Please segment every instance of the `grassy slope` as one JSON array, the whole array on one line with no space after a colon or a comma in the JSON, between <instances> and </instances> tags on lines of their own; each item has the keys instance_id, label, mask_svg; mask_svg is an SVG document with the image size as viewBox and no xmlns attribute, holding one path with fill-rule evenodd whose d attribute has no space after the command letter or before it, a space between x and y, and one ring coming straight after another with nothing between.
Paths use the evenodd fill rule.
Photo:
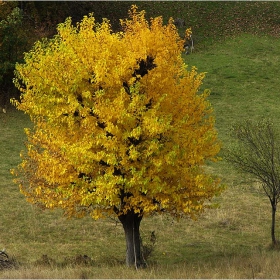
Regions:
<instances>
[{"instance_id":1,"label":"grassy slope","mask_svg":"<svg viewBox=\"0 0 280 280\"><path fill-rule=\"evenodd\" d=\"M157 236L156 247L147 270L138 272L124 268L120 263L124 260L125 250L123 229L111 219L94 222L88 218L77 220L64 219L59 211L45 212L28 204L18 191L18 187L12 184L9 169L19 162L18 154L23 147L24 135L21 128L29 125L28 118L18 112L11 110L7 115L0 113L0 193L0 211L1 215L0 232L0 246L4 247L20 261L25 268L15 271L0 272L0 277L7 278L80 278L84 277L99 278L130 278L134 277L145 278L227 278L278 277L280 270L272 264L280 258L279 253L266 250L269 243L270 211L268 200L262 194L257 184L250 184L247 178L238 174L224 162L211 166L211 170L219 174L228 185L228 189L217 201L222 205L219 209L206 212L198 221L183 220L178 223L167 217L153 217L145 219L142 223L142 234L146 243L150 233L154 229ZM211 44L204 49L202 43L195 54L185 57L188 65L196 65L200 71L208 72L203 86L212 90L211 101L215 109L218 129L225 146L231 144L227 134L232 123L248 117L253 118L269 116L276 120L279 112L280 99L278 98L280 85L278 68L280 44L279 40L266 36L258 37L244 34L239 36L229 38L221 43ZM61 264L66 257L87 253L95 262L94 268L62 268L35 267L31 265L45 253Z\"/></svg>"}]
</instances>

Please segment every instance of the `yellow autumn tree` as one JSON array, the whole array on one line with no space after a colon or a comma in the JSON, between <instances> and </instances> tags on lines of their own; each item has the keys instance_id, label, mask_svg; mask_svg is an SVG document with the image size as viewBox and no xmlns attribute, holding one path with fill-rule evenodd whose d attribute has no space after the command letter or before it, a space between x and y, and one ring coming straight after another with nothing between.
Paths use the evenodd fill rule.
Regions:
<instances>
[{"instance_id":1,"label":"yellow autumn tree","mask_svg":"<svg viewBox=\"0 0 280 280\"><path fill-rule=\"evenodd\" d=\"M20 101L12 101L17 108L30 115L34 128L25 130L28 138L26 151L21 153L22 162L13 172L22 192L30 202L48 208L62 208L66 215L82 217L87 214L96 219L110 215L116 215L122 223L125 233L127 248L126 259L127 265L142 265L139 228L142 217L154 212L163 213L167 212L178 217L185 215L195 218L206 207L211 206L211 198L221 192L221 187L217 178L206 173L204 169L207 160L215 161L220 148L207 92L198 92L205 74L198 74L195 68L189 70L181 57L183 45L171 18L167 25L163 25L162 16L146 21L144 11L137 12L137 6L132 6L128 19L121 20L122 32L112 32L108 19L104 19L102 23L96 23L93 15L85 16L81 22L73 26L70 18L57 27L58 34L54 38L37 42L31 51L25 54L25 62L16 66L15 84L22 92Z\"/></svg>"}]
</instances>

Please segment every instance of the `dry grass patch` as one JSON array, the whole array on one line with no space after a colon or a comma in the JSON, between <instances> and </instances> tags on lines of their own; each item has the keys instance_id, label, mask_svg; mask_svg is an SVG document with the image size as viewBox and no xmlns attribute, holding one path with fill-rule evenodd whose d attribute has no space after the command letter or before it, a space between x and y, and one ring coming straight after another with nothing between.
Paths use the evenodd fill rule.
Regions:
<instances>
[{"instance_id":1,"label":"dry grass patch","mask_svg":"<svg viewBox=\"0 0 280 280\"><path fill-rule=\"evenodd\" d=\"M61 279L84 279L89 278L110 279L152 279L161 278L184 279L188 278L195 279L244 279L242 278L250 279L257 278L261 279L268 278L278 278L280 274L280 267L276 265L280 260L280 252L267 252L253 251L247 257L233 256L220 258L216 258L203 262L170 264L162 265L149 265L148 268L139 270L129 269L122 265L103 265L87 267L83 266L69 267L44 267L40 266L24 267L17 270L11 270L0 273L0 278L13 279L19 278L24 279Z\"/></svg>"}]
</instances>

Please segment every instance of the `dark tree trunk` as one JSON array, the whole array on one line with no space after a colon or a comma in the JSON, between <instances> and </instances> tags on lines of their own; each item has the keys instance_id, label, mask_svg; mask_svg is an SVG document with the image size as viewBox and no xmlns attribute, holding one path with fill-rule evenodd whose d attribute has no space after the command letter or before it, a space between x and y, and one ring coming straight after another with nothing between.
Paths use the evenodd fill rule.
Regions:
<instances>
[{"instance_id":1,"label":"dark tree trunk","mask_svg":"<svg viewBox=\"0 0 280 280\"><path fill-rule=\"evenodd\" d=\"M142 257L141 251L140 230L140 223L142 219L142 216L139 216L138 213L134 213L134 211L130 211L125 214L119 216L119 220L120 220L123 226L125 234L126 242L126 263L129 267L133 266L137 269L144 266L144 263Z\"/></svg>"},{"instance_id":2,"label":"dark tree trunk","mask_svg":"<svg viewBox=\"0 0 280 280\"><path fill-rule=\"evenodd\" d=\"M271 230L272 246L275 247L277 246L277 241L275 235L275 228L276 212L277 207L276 203L272 202L271 201L272 211L272 217Z\"/></svg>"}]
</instances>

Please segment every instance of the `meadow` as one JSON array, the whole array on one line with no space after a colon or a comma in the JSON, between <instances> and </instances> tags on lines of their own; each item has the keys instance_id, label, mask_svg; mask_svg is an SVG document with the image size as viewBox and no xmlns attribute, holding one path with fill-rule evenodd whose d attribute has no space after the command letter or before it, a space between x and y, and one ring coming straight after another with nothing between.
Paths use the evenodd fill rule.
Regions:
<instances>
[{"instance_id":1,"label":"meadow","mask_svg":"<svg viewBox=\"0 0 280 280\"><path fill-rule=\"evenodd\" d=\"M125 267L125 246L124 233L120 223L115 218L95 221L87 217L82 219L65 219L59 210L45 211L27 203L12 180L9 170L20 162L19 153L24 147L25 138L23 128L32 126L27 116L10 107L6 114L0 113L0 225L0 248L5 248L7 253L15 259L18 265L16 269L0 271L0 278L143 278L280 278L280 268L277 264L280 259L280 252L270 249L270 205L260 186L245 175L238 173L225 161L208 165L208 170L220 176L227 188L221 196L216 198L219 208L206 211L196 222L189 219L175 220L168 216L153 216L144 218L141 225L142 242L148 245L151 232L154 231L157 238L153 252L147 261L148 267L142 270L129 269ZM224 147L228 147L232 141L229 135L231 125L247 118L254 119L270 117L280 129L279 115L280 111L280 70L279 66L280 50L280 40L274 37L248 34L244 33L214 42L206 46L200 44L192 55L183 55L189 67L195 65L199 72L207 72L202 89L211 89L209 99L213 105L216 117L216 127ZM79 262L78 258L87 255L91 263ZM280 232L279 214L277 214L277 238Z\"/></svg>"}]
</instances>

